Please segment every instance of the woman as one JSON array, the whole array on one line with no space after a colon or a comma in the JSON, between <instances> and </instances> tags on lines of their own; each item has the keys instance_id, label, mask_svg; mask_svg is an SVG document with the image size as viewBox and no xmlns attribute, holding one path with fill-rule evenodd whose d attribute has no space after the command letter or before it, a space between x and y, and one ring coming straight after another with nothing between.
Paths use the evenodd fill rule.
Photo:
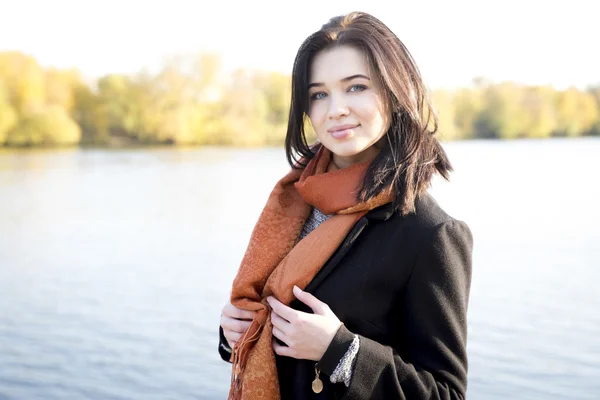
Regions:
<instances>
[{"instance_id":1,"label":"woman","mask_svg":"<svg viewBox=\"0 0 600 400\"><path fill-rule=\"evenodd\" d=\"M232 289L231 302L222 309L219 350L223 359L233 363L230 399L464 399L467 384L466 317L471 275L472 236L466 224L447 215L426 191L435 172L447 179L452 166L434 135L438 125L417 67L404 45L382 22L363 12L334 18L306 40L297 53L292 76L292 97L285 151L293 169L276 184L254 229ZM310 121L319 141L311 147L305 139L305 115Z\"/></svg>"}]
</instances>

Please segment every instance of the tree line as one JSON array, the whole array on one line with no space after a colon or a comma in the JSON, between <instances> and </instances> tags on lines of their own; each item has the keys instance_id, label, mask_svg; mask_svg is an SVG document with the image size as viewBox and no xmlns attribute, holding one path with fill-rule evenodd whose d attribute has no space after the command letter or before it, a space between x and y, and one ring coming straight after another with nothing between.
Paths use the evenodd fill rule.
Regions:
<instances>
[{"instance_id":1,"label":"tree line","mask_svg":"<svg viewBox=\"0 0 600 400\"><path fill-rule=\"evenodd\" d=\"M132 75L108 74L91 83L85 81L77 69L42 68L36 59L20 52L2 52L0 56L0 146L10 147L67 146L220 145L243 146L282 145L285 136L291 90L290 76L282 73L241 69L225 74L218 55L208 53L170 58L155 74L145 69ZM581 90L573 87L565 90L557 90L550 86L530 86L511 82L493 83L480 78L474 79L472 87L450 90L435 90L430 93L439 118L439 135L446 140L482 138L514 139L519 138L571 137L600 134L600 84Z\"/></svg>"}]
</instances>

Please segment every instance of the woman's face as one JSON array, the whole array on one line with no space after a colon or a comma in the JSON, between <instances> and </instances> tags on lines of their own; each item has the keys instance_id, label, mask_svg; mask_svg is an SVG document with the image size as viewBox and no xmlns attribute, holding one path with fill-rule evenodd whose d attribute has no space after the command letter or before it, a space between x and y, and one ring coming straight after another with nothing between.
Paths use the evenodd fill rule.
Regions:
<instances>
[{"instance_id":1,"label":"woman's face","mask_svg":"<svg viewBox=\"0 0 600 400\"><path fill-rule=\"evenodd\" d=\"M332 151L334 163L340 168L344 168L352 164L370 161L377 155L380 149L374 146L385 134L391 122L380 87L369 67L366 57L361 51L349 46L338 46L320 52L315 55L310 70L309 93L309 110L308 115L319 140L326 148Z\"/></svg>"}]
</instances>

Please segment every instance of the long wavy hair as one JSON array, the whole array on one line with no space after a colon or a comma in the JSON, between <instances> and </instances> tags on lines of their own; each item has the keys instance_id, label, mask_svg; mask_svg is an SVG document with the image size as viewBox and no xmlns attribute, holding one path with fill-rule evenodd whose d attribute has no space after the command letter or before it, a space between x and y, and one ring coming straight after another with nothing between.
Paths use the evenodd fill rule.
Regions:
<instances>
[{"instance_id":1,"label":"long wavy hair","mask_svg":"<svg viewBox=\"0 0 600 400\"><path fill-rule=\"evenodd\" d=\"M292 77L292 94L285 145L287 159L292 167L303 168L302 159L309 160L314 156L316 147L307 142L305 129L309 106L308 88L310 67L315 55L321 51L337 46L351 46L364 53L376 78L383 88L382 92L391 115L386 143L368 168L357 196L359 201L364 201L376 195L385 188L392 185L395 196L393 207L404 216L414 211L416 197L430 186L432 176L436 172L448 180L452 167L443 148L434 136L438 127L437 117L417 66L409 51L394 33L377 18L362 12L353 12L346 15L335 17L306 39L299 49L294 62Z\"/></svg>"}]
</instances>

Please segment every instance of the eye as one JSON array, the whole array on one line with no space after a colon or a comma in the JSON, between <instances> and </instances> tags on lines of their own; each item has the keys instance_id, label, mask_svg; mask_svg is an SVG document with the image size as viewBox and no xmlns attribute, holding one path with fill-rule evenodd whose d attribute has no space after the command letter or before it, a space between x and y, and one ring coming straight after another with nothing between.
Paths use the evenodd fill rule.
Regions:
<instances>
[{"instance_id":1,"label":"eye","mask_svg":"<svg viewBox=\"0 0 600 400\"><path fill-rule=\"evenodd\" d=\"M310 95L310 99L312 100L316 100L324 98L327 95L323 92L317 92Z\"/></svg>"},{"instance_id":2,"label":"eye","mask_svg":"<svg viewBox=\"0 0 600 400\"><path fill-rule=\"evenodd\" d=\"M357 92L366 90L368 88L364 85L360 84L353 84L349 89L350 92Z\"/></svg>"}]
</instances>

